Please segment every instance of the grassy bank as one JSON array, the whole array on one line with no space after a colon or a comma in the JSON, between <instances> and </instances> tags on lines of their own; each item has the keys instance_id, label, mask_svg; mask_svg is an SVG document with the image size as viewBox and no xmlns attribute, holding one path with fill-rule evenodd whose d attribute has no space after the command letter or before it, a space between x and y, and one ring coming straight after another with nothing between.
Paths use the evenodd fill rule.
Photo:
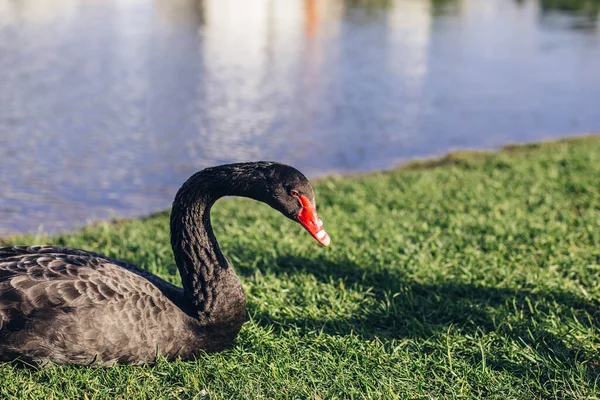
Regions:
<instances>
[{"instance_id":1,"label":"grassy bank","mask_svg":"<svg viewBox=\"0 0 600 400\"><path fill-rule=\"evenodd\" d=\"M232 349L191 362L160 362L154 366L101 369L54 367L38 372L0 364L0 398L178 398L441 398L445 397L528 398L588 398L600 395L600 310L600 137L506 148L498 153L461 153L430 162L416 163L395 171L353 177L321 179L316 185L318 211L332 239L331 248L321 248L302 228L263 205L243 198L218 202L213 211L213 222L222 247L243 281L248 299L248 320ZM177 283L168 237L168 215L164 213L143 220L93 226L76 233L47 239L43 242L88 249L137 264ZM11 238L4 242L25 243L31 238Z\"/></svg>"}]
</instances>

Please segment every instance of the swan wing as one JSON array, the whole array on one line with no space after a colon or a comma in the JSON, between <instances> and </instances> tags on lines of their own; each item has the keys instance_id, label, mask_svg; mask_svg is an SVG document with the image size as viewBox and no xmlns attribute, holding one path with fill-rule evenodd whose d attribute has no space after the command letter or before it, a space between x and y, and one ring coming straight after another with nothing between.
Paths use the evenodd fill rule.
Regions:
<instances>
[{"instance_id":1,"label":"swan wing","mask_svg":"<svg viewBox=\"0 0 600 400\"><path fill-rule=\"evenodd\" d=\"M27 351L40 352L55 360L59 359L59 352L70 351L65 355L71 362L80 352L82 359L89 360L91 353L103 363L151 357L157 349L152 347L155 340L164 342L165 338L156 338L147 333L160 326L160 332L173 332L176 328L173 321L174 306L153 283L144 277L147 272L128 265L118 264L97 254L80 250L46 246L0 248L0 342L10 343L14 352L21 354Z\"/></svg>"},{"instance_id":2,"label":"swan wing","mask_svg":"<svg viewBox=\"0 0 600 400\"><path fill-rule=\"evenodd\" d=\"M22 247L0 248L0 310L13 310L20 313L29 314L35 310L46 308L54 308L88 306L121 301L133 294L153 294L158 291L148 280L96 254L78 250L44 246Z\"/></svg>"}]
</instances>

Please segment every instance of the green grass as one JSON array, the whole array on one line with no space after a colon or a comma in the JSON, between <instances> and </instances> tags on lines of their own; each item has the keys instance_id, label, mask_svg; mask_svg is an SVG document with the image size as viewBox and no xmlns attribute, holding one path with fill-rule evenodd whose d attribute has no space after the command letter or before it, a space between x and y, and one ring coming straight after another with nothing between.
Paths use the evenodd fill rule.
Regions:
<instances>
[{"instance_id":1,"label":"green grass","mask_svg":"<svg viewBox=\"0 0 600 400\"><path fill-rule=\"evenodd\" d=\"M357 176L325 178L315 183L318 210L333 241L329 248L321 248L301 227L262 204L245 199L222 200L214 207L213 221L220 243L242 279L248 299L248 320L231 349L190 362L160 362L148 367L81 368L57 367L37 371L20 369L8 364L0 365L0 398L347 398L492 398L503 399L550 398L594 398L600 396L600 278L600 136L508 148L496 153L457 153L438 160L414 163L398 170ZM92 226L75 233L49 238L9 238L4 243L42 242L88 249L138 264L174 282L178 281L168 239L168 214L162 213L145 219Z\"/></svg>"}]
</instances>

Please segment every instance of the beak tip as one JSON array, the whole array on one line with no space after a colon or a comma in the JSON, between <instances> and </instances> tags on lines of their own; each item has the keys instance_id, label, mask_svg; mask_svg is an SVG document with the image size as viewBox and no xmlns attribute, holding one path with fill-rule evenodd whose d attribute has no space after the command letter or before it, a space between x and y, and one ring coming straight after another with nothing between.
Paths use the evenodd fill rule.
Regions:
<instances>
[{"instance_id":1,"label":"beak tip","mask_svg":"<svg viewBox=\"0 0 600 400\"><path fill-rule=\"evenodd\" d=\"M330 245L331 240L328 234L323 231L320 231L324 233L321 238L318 238L318 240L322 245L326 247Z\"/></svg>"}]
</instances>

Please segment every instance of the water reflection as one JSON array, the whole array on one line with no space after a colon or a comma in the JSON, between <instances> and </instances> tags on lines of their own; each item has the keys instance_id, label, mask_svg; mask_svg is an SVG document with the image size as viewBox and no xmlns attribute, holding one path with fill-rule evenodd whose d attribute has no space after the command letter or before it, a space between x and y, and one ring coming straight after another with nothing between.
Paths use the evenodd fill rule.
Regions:
<instances>
[{"instance_id":1,"label":"water reflection","mask_svg":"<svg viewBox=\"0 0 600 400\"><path fill-rule=\"evenodd\" d=\"M540 0L541 22L554 28L564 26L572 29L593 30L598 28L598 21L600 14L600 1L596 0ZM564 18L566 14L569 18Z\"/></svg>"},{"instance_id":2,"label":"water reflection","mask_svg":"<svg viewBox=\"0 0 600 400\"><path fill-rule=\"evenodd\" d=\"M430 0L432 14L437 16L452 15L459 15L461 11L461 3L457 0Z\"/></svg>"},{"instance_id":3,"label":"water reflection","mask_svg":"<svg viewBox=\"0 0 600 400\"><path fill-rule=\"evenodd\" d=\"M258 159L276 159L291 163L312 174L387 168L402 160L436 154L458 147L490 147L505 143L600 129L597 105L600 100L598 1L410 0L286 0L259 0L251 2L240 0L53 0L0 0L0 186L0 234L36 230L41 223L47 231L70 228L90 217L134 216L168 206L178 185L196 169L217 163Z\"/></svg>"},{"instance_id":4,"label":"water reflection","mask_svg":"<svg viewBox=\"0 0 600 400\"><path fill-rule=\"evenodd\" d=\"M156 17L158 22L166 25L170 30L175 31L182 29L196 29L205 24L205 12L203 0L173 0L169 1L161 0L154 0L154 6Z\"/></svg>"},{"instance_id":5,"label":"water reflection","mask_svg":"<svg viewBox=\"0 0 600 400\"><path fill-rule=\"evenodd\" d=\"M597 0L539 0L542 11L555 11L578 15L585 15L597 18L600 7L600 2Z\"/></svg>"}]
</instances>

